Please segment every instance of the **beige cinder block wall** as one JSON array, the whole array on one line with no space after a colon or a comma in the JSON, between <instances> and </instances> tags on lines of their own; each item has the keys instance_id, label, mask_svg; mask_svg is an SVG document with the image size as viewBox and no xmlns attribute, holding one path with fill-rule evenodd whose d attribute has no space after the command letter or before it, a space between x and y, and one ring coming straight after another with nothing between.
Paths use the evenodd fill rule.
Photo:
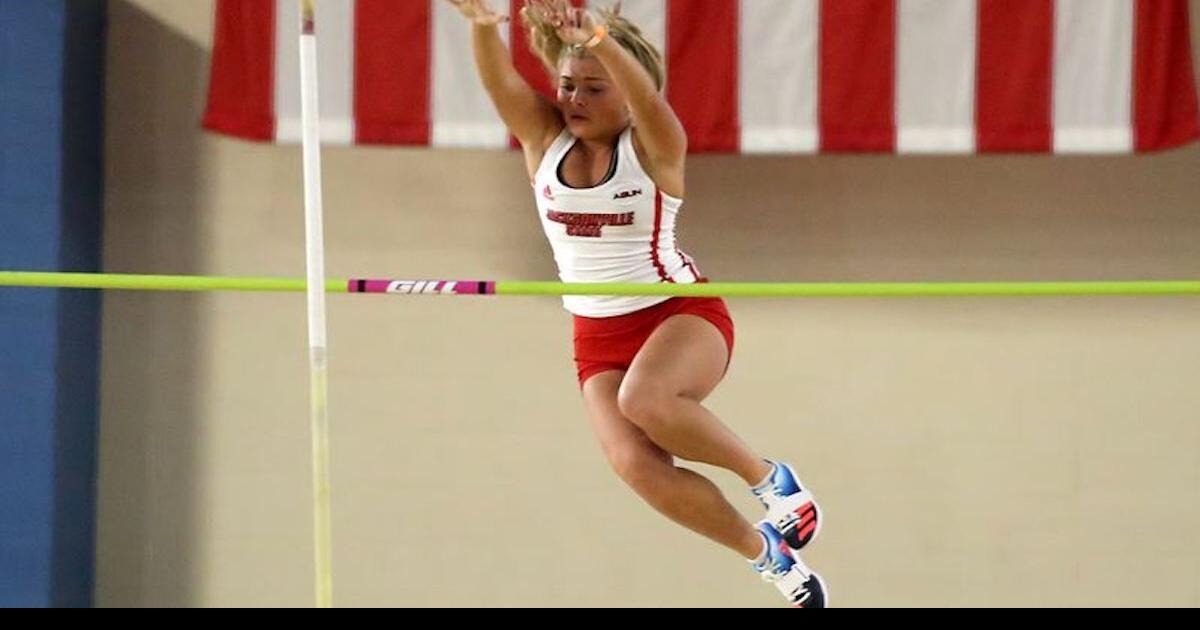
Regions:
<instances>
[{"instance_id":1,"label":"beige cinder block wall","mask_svg":"<svg viewBox=\"0 0 1200 630\"><path fill-rule=\"evenodd\" d=\"M730 376L710 405L762 452L795 462L826 505L826 535L807 557L828 578L836 605L1200 605L1200 387L1200 301L1193 299L1002 300L734 302L740 340ZM777 606L781 601L739 559L668 524L645 508L610 474L587 429L572 372L568 320L554 299L431 300L336 298L330 302L337 601L340 605ZM305 306L301 295L110 295L105 306L97 602L106 606L305 606L312 602ZM726 280L1012 280L1200 278L1200 148L1141 158L755 158L695 157L681 240L709 275ZM300 276L304 264L299 151L204 135L198 130L211 46L212 0L113 0L109 57L106 267L115 272ZM517 155L491 152L333 149L324 154L329 275L551 279L554 273ZM729 474L716 478L748 512L755 506Z\"/></svg>"}]
</instances>

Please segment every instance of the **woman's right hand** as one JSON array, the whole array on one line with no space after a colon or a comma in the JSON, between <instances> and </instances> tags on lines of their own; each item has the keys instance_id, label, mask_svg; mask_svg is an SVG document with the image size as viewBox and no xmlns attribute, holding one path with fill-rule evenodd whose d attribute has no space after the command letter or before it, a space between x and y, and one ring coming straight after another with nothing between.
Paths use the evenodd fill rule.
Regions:
<instances>
[{"instance_id":1,"label":"woman's right hand","mask_svg":"<svg viewBox=\"0 0 1200 630\"><path fill-rule=\"evenodd\" d=\"M458 11L473 23L480 26L496 26L509 21L509 16L497 13L490 6L488 0L448 0Z\"/></svg>"}]
</instances>

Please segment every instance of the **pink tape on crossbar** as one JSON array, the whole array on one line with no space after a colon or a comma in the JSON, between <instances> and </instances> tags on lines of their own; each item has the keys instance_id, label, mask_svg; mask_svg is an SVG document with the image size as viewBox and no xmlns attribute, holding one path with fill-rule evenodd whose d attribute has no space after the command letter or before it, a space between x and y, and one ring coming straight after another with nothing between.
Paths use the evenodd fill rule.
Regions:
<instances>
[{"instance_id":1,"label":"pink tape on crossbar","mask_svg":"<svg viewBox=\"0 0 1200 630\"><path fill-rule=\"evenodd\" d=\"M416 295L494 295L496 291L496 283L483 281L438 281L434 280L422 281L392 280L350 280L348 284L349 293Z\"/></svg>"}]
</instances>

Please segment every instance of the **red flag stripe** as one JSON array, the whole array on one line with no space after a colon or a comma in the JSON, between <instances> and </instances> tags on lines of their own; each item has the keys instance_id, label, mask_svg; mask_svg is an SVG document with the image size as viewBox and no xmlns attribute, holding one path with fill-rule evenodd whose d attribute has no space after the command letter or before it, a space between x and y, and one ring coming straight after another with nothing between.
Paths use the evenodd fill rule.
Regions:
<instances>
[{"instance_id":1,"label":"red flag stripe","mask_svg":"<svg viewBox=\"0 0 1200 630\"><path fill-rule=\"evenodd\" d=\"M823 0L821 6L820 78L819 91L821 138L823 151L894 151L896 136L895 94L896 60L896 8L894 0Z\"/></svg>"},{"instance_id":2,"label":"red flag stripe","mask_svg":"<svg viewBox=\"0 0 1200 630\"><path fill-rule=\"evenodd\" d=\"M432 49L431 8L428 2L416 3L398 12L392 0L357 0L355 24L355 61L354 102L357 142L364 144L426 145L430 142L431 54Z\"/></svg>"},{"instance_id":3,"label":"red flag stripe","mask_svg":"<svg viewBox=\"0 0 1200 630\"><path fill-rule=\"evenodd\" d=\"M249 139L265 141L274 140L275 126L274 91L275 29L275 2L252 2L224 0L218 4L208 101L203 124L208 129Z\"/></svg>"},{"instance_id":4,"label":"red flag stripe","mask_svg":"<svg viewBox=\"0 0 1200 630\"><path fill-rule=\"evenodd\" d=\"M1194 80L1187 0L1137 0L1134 75L1134 125L1137 151L1148 151L1174 147L1200 137L1200 124Z\"/></svg>"},{"instance_id":5,"label":"red flag stripe","mask_svg":"<svg viewBox=\"0 0 1200 630\"><path fill-rule=\"evenodd\" d=\"M982 152L1049 152L1053 145L1052 111L1054 36L1054 0L1030 0L1018 6L1004 0L979 0L979 56L977 75L977 123L978 150Z\"/></svg>"},{"instance_id":6,"label":"red flag stripe","mask_svg":"<svg viewBox=\"0 0 1200 630\"><path fill-rule=\"evenodd\" d=\"M669 100L688 133L691 151L732 152L739 150L740 136L738 106L739 99L738 60L739 38L739 3L735 0L670 0L668 4L667 34L668 76L667 86Z\"/></svg>"}]
</instances>

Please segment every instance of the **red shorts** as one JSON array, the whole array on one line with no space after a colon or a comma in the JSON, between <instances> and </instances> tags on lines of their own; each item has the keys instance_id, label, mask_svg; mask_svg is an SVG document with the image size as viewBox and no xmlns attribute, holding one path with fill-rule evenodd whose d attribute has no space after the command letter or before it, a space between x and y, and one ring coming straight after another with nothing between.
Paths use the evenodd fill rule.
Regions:
<instances>
[{"instance_id":1,"label":"red shorts","mask_svg":"<svg viewBox=\"0 0 1200 630\"><path fill-rule=\"evenodd\" d=\"M639 351L654 331L668 318L678 315L692 315L700 317L713 324L725 339L731 359L734 345L734 325L724 300L717 298L675 298L658 305L619 317L598 319L574 316L574 336L575 358L580 386L592 377L608 371L627 371Z\"/></svg>"}]
</instances>

